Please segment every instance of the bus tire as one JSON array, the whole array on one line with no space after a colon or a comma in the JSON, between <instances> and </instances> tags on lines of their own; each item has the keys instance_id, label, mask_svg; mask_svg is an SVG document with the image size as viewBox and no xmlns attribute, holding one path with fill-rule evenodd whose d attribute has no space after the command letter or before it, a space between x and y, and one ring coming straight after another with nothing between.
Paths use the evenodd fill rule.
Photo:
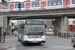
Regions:
<instances>
[{"instance_id":1,"label":"bus tire","mask_svg":"<svg viewBox=\"0 0 75 50\"><path fill-rule=\"evenodd\" d=\"M22 43L23 46L25 43Z\"/></svg>"},{"instance_id":2,"label":"bus tire","mask_svg":"<svg viewBox=\"0 0 75 50\"><path fill-rule=\"evenodd\" d=\"M21 42L23 46L25 43Z\"/></svg>"},{"instance_id":3,"label":"bus tire","mask_svg":"<svg viewBox=\"0 0 75 50\"><path fill-rule=\"evenodd\" d=\"M41 43L37 43L40 45L41 45Z\"/></svg>"},{"instance_id":4,"label":"bus tire","mask_svg":"<svg viewBox=\"0 0 75 50\"><path fill-rule=\"evenodd\" d=\"M21 40L22 45L26 44L22 41L24 40Z\"/></svg>"}]
</instances>

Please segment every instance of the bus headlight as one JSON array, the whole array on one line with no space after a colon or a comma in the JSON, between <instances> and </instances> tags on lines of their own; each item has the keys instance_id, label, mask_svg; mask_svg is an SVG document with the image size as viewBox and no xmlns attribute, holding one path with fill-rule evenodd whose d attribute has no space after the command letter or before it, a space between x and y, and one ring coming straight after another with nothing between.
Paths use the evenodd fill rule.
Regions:
<instances>
[{"instance_id":1,"label":"bus headlight","mask_svg":"<svg viewBox=\"0 0 75 50\"><path fill-rule=\"evenodd\" d=\"M27 40L25 37L23 40Z\"/></svg>"},{"instance_id":2,"label":"bus headlight","mask_svg":"<svg viewBox=\"0 0 75 50\"><path fill-rule=\"evenodd\" d=\"M27 40L27 38L23 38L23 40Z\"/></svg>"},{"instance_id":3,"label":"bus headlight","mask_svg":"<svg viewBox=\"0 0 75 50\"><path fill-rule=\"evenodd\" d=\"M46 40L46 37L42 37L43 40Z\"/></svg>"},{"instance_id":4,"label":"bus headlight","mask_svg":"<svg viewBox=\"0 0 75 50\"><path fill-rule=\"evenodd\" d=\"M24 35L23 40L27 40L27 37L25 36Z\"/></svg>"}]
</instances>

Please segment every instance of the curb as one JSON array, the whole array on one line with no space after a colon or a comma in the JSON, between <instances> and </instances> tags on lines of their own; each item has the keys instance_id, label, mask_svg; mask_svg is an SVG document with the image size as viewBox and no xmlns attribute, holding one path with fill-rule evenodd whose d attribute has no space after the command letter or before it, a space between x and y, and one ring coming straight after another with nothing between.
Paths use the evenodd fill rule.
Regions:
<instances>
[{"instance_id":1,"label":"curb","mask_svg":"<svg viewBox=\"0 0 75 50\"><path fill-rule=\"evenodd\" d=\"M0 49L1 50L6 50L11 48L15 46L11 46L9 47L8 47Z\"/></svg>"},{"instance_id":2,"label":"curb","mask_svg":"<svg viewBox=\"0 0 75 50\"><path fill-rule=\"evenodd\" d=\"M56 36L54 37L56 37L67 40L72 40L68 38L68 39L62 37Z\"/></svg>"},{"instance_id":3,"label":"curb","mask_svg":"<svg viewBox=\"0 0 75 50\"><path fill-rule=\"evenodd\" d=\"M52 34L45 34L48 36L55 36Z\"/></svg>"}]
</instances>

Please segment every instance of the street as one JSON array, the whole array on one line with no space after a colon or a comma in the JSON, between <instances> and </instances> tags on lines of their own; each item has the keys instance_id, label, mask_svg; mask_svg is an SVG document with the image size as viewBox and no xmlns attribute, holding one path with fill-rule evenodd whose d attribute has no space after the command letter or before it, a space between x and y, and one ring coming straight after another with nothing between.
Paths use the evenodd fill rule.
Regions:
<instances>
[{"instance_id":1,"label":"street","mask_svg":"<svg viewBox=\"0 0 75 50\"><path fill-rule=\"evenodd\" d=\"M54 36L46 36L47 38L46 39L46 43L42 43L41 45L37 44L28 44L22 45L21 42L19 42L17 38L13 37L13 38L6 39L6 43L9 44L13 44L14 46L14 47L7 50L75 50L71 45L71 40L70 39L66 39Z\"/></svg>"}]
</instances>

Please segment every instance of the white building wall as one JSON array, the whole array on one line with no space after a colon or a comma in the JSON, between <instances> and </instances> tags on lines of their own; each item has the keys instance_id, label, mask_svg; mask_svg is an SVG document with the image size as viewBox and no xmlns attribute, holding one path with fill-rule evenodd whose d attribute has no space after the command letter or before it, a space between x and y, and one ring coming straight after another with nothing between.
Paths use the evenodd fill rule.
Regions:
<instances>
[{"instance_id":1,"label":"white building wall","mask_svg":"<svg viewBox=\"0 0 75 50\"><path fill-rule=\"evenodd\" d=\"M25 21L26 20L17 20L17 25Z\"/></svg>"},{"instance_id":2,"label":"white building wall","mask_svg":"<svg viewBox=\"0 0 75 50\"><path fill-rule=\"evenodd\" d=\"M75 25L75 23L72 22L75 21L75 19L68 19L69 23L69 25Z\"/></svg>"},{"instance_id":3,"label":"white building wall","mask_svg":"<svg viewBox=\"0 0 75 50\"><path fill-rule=\"evenodd\" d=\"M0 1L1 3L1 0Z\"/></svg>"},{"instance_id":4,"label":"white building wall","mask_svg":"<svg viewBox=\"0 0 75 50\"><path fill-rule=\"evenodd\" d=\"M20 1L18 2L29 1L41 1L39 0L6 0L4 1L11 2L17 2ZM1 3L3 1L1 0L0 0Z\"/></svg>"},{"instance_id":5,"label":"white building wall","mask_svg":"<svg viewBox=\"0 0 75 50\"><path fill-rule=\"evenodd\" d=\"M14 2L14 0L6 0L4 1L10 2ZM3 0L0 0L0 4L2 1Z\"/></svg>"},{"instance_id":6,"label":"white building wall","mask_svg":"<svg viewBox=\"0 0 75 50\"><path fill-rule=\"evenodd\" d=\"M14 2L14 0L6 0L4 1L10 2Z\"/></svg>"},{"instance_id":7,"label":"white building wall","mask_svg":"<svg viewBox=\"0 0 75 50\"><path fill-rule=\"evenodd\" d=\"M32 1L41 1L39 0L29 0Z\"/></svg>"}]
</instances>

